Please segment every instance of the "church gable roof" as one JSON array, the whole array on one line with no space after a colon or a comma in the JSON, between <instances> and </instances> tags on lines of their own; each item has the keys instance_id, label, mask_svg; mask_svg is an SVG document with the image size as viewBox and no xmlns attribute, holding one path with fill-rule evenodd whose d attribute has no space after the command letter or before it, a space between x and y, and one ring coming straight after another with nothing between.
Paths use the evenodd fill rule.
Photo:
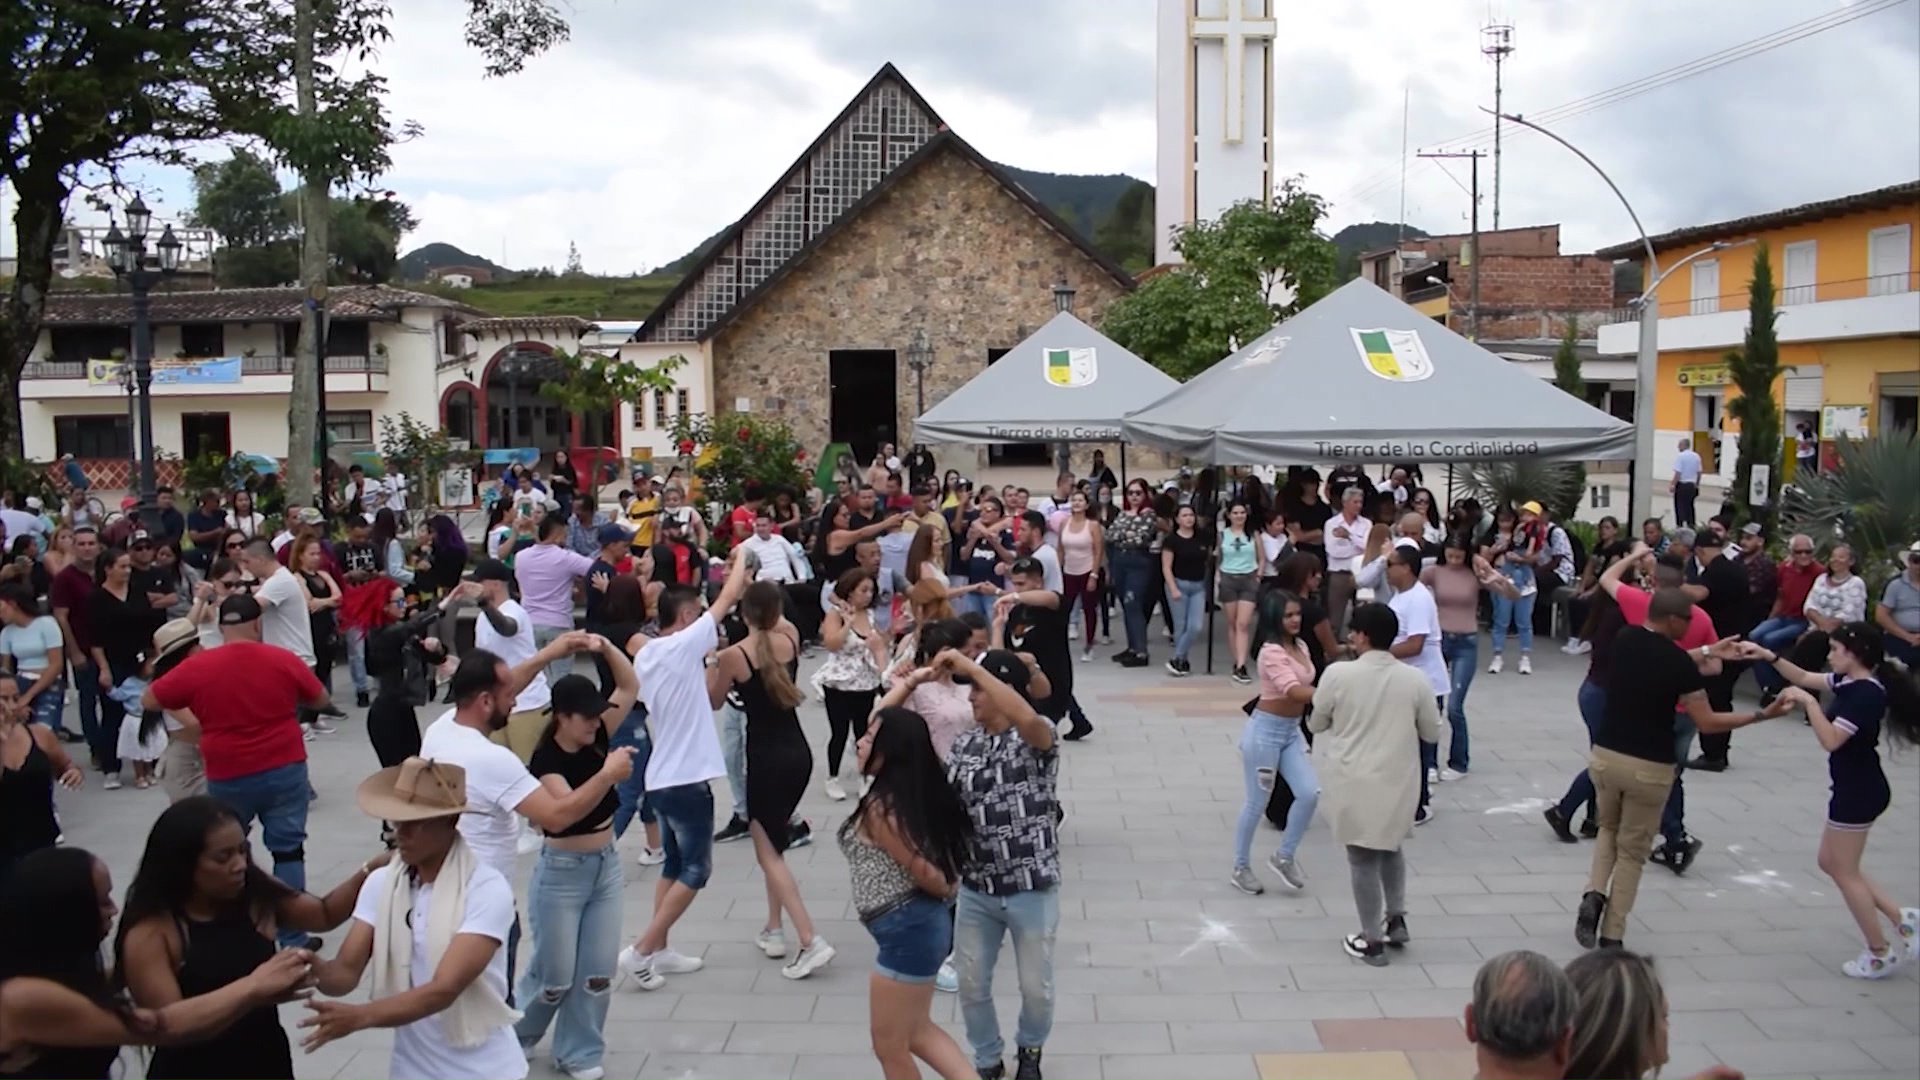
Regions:
<instances>
[{"instance_id":1,"label":"church gable roof","mask_svg":"<svg viewBox=\"0 0 1920 1080\"><path fill-rule=\"evenodd\" d=\"M696 341L708 337L713 326L759 286L848 213L946 126L891 63L885 65L750 211L729 228L647 318L633 340L644 342Z\"/></svg>"}]
</instances>

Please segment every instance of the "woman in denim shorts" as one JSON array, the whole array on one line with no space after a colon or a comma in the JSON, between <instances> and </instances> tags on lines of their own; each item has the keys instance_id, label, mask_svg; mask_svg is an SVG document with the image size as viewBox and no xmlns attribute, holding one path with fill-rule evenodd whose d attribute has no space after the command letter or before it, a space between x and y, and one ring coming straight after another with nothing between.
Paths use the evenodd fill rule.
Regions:
<instances>
[{"instance_id":1,"label":"woman in denim shorts","mask_svg":"<svg viewBox=\"0 0 1920 1080\"><path fill-rule=\"evenodd\" d=\"M971 842L971 823L936 754L925 721L918 713L899 706L878 710L857 746L857 761L871 785L837 835L850 869L856 910L878 946L876 970L870 978L872 1043L886 1077L917 1077L916 1056L943 1077L974 1075L969 1055L929 1017L935 977L951 946L952 927L947 910Z\"/></svg>"}]
</instances>

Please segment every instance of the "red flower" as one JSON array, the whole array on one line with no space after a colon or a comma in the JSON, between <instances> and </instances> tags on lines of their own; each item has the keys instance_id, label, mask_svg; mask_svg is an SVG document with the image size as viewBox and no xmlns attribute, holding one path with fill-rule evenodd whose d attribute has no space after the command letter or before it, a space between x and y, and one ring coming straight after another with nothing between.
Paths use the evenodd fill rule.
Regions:
<instances>
[{"instance_id":1,"label":"red flower","mask_svg":"<svg viewBox=\"0 0 1920 1080\"><path fill-rule=\"evenodd\" d=\"M751 435L751 430L748 426L742 425L736 432L737 439L743 442L747 441Z\"/></svg>"},{"instance_id":2,"label":"red flower","mask_svg":"<svg viewBox=\"0 0 1920 1080\"><path fill-rule=\"evenodd\" d=\"M795 458L796 462L804 461L807 457L807 452L803 449L796 451Z\"/></svg>"},{"instance_id":3,"label":"red flower","mask_svg":"<svg viewBox=\"0 0 1920 1080\"><path fill-rule=\"evenodd\" d=\"M677 445L677 447L680 453L685 456L691 456L695 449L695 442L689 438L682 438Z\"/></svg>"}]
</instances>

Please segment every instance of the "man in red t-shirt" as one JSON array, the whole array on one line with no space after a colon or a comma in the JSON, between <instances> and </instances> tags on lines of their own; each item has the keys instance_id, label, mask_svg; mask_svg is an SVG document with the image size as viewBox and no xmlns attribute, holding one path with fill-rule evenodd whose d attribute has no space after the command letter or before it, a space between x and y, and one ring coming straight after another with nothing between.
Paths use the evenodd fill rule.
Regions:
<instances>
[{"instance_id":1,"label":"man in red t-shirt","mask_svg":"<svg viewBox=\"0 0 1920 1080\"><path fill-rule=\"evenodd\" d=\"M1789 539L1789 558L1777 566L1778 592L1769 616L1749 633L1748 640L1776 653L1790 652L1793 646L1810 628L1804 614L1805 601L1816 580L1826 569L1815 557L1815 546L1811 536L1797 533ZM1755 664L1752 669L1757 683L1763 692L1763 704L1784 688L1784 681L1769 664Z\"/></svg>"},{"instance_id":2,"label":"man in red t-shirt","mask_svg":"<svg viewBox=\"0 0 1920 1080\"><path fill-rule=\"evenodd\" d=\"M754 535L754 520L764 500L764 493L759 484L749 481L743 488L744 501L742 505L734 507L727 516L728 527L727 541L729 551Z\"/></svg>"},{"instance_id":3,"label":"man in red t-shirt","mask_svg":"<svg viewBox=\"0 0 1920 1080\"><path fill-rule=\"evenodd\" d=\"M247 829L257 817L278 878L296 890L305 891L304 845L310 791L304 741L296 715L299 707L330 708L330 698L311 670L291 652L259 641L260 605L248 595L236 594L221 602L222 646L203 650L194 638L187 658L148 686L142 697L143 710L166 709L198 738L205 765L208 793L230 806ZM281 944L312 948L306 933L281 933Z\"/></svg>"}]
</instances>

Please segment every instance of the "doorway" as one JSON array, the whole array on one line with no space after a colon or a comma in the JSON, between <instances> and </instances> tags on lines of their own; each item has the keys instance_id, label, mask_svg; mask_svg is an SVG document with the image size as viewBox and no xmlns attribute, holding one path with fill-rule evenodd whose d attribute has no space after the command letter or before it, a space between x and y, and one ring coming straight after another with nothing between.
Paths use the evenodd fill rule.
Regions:
<instances>
[{"instance_id":1,"label":"doorway","mask_svg":"<svg viewBox=\"0 0 1920 1080\"><path fill-rule=\"evenodd\" d=\"M858 463L870 463L882 443L898 444L898 378L896 356L894 350L834 350L829 352L830 401L829 442L849 444Z\"/></svg>"},{"instance_id":2,"label":"doorway","mask_svg":"<svg viewBox=\"0 0 1920 1080\"><path fill-rule=\"evenodd\" d=\"M231 456L230 414L225 412L211 413L184 413L181 417L182 432L181 445L185 458L192 459L211 453L224 457Z\"/></svg>"}]
</instances>

